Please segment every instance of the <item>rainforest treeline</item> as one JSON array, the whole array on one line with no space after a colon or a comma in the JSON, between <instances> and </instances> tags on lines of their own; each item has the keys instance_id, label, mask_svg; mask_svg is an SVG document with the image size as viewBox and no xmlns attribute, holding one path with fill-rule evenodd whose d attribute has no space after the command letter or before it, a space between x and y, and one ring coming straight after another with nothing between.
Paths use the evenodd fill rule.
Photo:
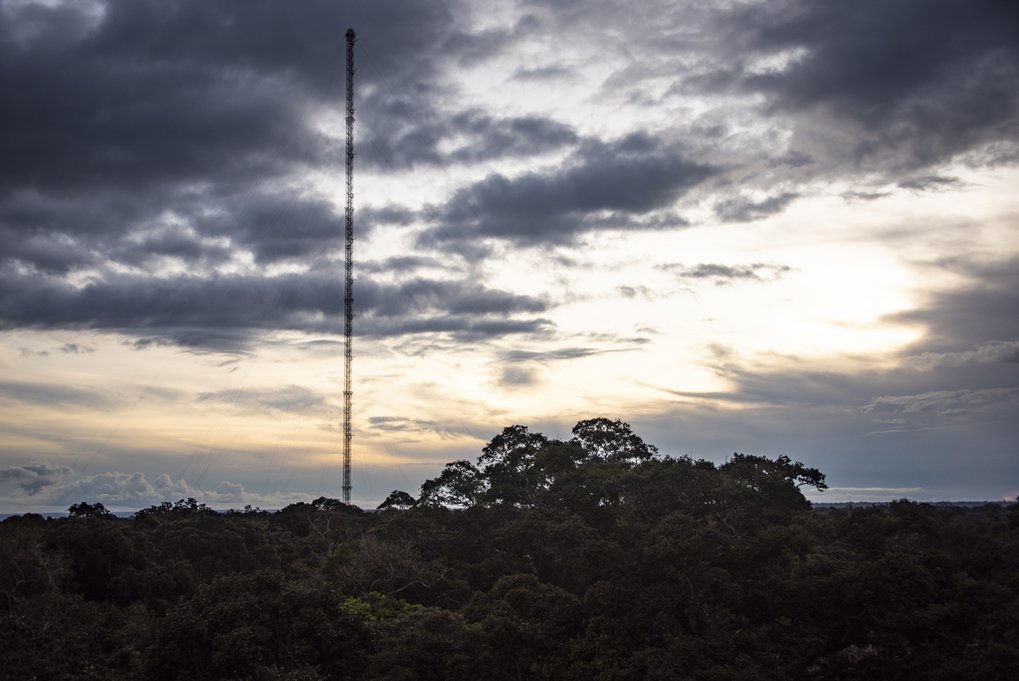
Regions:
<instances>
[{"instance_id":1,"label":"rainforest treeline","mask_svg":"<svg viewBox=\"0 0 1019 681\"><path fill-rule=\"evenodd\" d=\"M327 497L277 510L214 511L192 499L154 506L118 519L98 503L75 503L65 519L21 514L0 524L0 678L21 679L322 681L327 680L728 680L1015 679L1019 665L1019 509L1000 505L971 508L933 506L902 501L874 508L812 509L800 488L825 488L824 474L789 459L735 454L722 464L661 455L622 422L595 418L577 424L569 441L552 440L519 425L506 429L486 446L477 460L452 462L416 496L397 490L372 513Z\"/></svg>"}]
</instances>

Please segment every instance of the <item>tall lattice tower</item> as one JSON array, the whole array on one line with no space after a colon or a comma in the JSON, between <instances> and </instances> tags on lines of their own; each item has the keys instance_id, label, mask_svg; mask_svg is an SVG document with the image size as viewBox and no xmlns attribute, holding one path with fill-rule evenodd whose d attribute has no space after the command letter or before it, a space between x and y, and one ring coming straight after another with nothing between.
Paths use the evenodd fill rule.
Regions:
<instances>
[{"instance_id":1,"label":"tall lattice tower","mask_svg":"<svg viewBox=\"0 0 1019 681\"><path fill-rule=\"evenodd\" d=\"M344 354L343 471L342 502L349 505L351 496L352 382L352 327L354 315L353 310L353 244L354 240L353 225L353 168L354 156L353 139L354 117L354 47L356 35L352 27L347 29L346 35L346 192L345 239Z\"/></svg>"}]
</instances>

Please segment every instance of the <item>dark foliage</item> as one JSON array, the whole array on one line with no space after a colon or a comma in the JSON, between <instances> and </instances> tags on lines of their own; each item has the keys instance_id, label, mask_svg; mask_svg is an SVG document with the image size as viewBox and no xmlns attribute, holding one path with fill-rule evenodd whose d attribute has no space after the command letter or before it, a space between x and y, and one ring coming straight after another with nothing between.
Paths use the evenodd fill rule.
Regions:
<instances>
[{"instance_id":1,"label":"dark foliage","mask_svg":"<svg viewBox=\"0 0 1019 681\"><path fill-rule=\"evenodd\" d=\"M63 520L19 515L0 523L0 670L24 679L374 680L543 679L810 679L840 681L871 679L1005 679L1019 666L1019 510L995 504L980 508L941 507L902 501L883 507L814 511L800 491L801 486L826 487L823 473L788 459L735 454L723 464L662 456L622 422L596 418L578 423L569 441L557 441L515 425L490 441L476 462L456 461L423 485L418 499L397 489L372 514L325 497L272 512L253 509L219 514L191 499L155 506L118 520L99 503L75 503Z\"/></svg>"}]
</instances>

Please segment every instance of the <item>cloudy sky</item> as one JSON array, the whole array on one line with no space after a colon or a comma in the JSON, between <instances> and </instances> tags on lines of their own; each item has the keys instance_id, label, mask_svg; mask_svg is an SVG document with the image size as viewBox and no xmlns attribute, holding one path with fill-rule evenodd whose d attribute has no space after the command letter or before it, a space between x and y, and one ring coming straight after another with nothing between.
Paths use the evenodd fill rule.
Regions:
<instances>
[{"instance_id":1,"label":"cloudy sky","mask_svg":"<svg viewBox=\"0 0 1019 681\"><path fill-rule=\"evenodd\" d=\"M583 417L621 418L665 453L721 461L734 451L796 458L827 473L832 488L822 499L1001 499L1019 492L1019 6L1014 0L642 0L638 2L395 0L384 2L234 0L0 0L0 511L59 509L85 499L128 510L190 495L218 507L276 506L321 495L341 496L345 29L358 31L353 501L371 507L397 487L413 493L447 461L472 457L501 428L517 423L559 438Z\"/></svg>"}]
</instances>

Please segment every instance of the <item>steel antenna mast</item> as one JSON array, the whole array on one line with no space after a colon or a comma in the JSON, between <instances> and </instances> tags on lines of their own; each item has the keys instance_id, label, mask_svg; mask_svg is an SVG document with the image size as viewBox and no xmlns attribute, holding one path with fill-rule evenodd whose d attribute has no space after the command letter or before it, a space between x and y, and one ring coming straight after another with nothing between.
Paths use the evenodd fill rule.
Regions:
<instances>
[{"instance_id":1,"label":"steel antenna mast","mask_svg":"<svg viewBox=\"0 0 1019 681\"><path fill-rule=\"evenodd\" d=\"M352 404L352 327L354 315L353 310L353 244L354 240L353 225L353 174L354 154L353 139L354 117L354 47L356 35L352 27L347 29L346 35L346 201L345 224L345 285L344 308L344 375L343 472L342 501L346 504L350 504L351 490L351 448L352 430L351 426Z\"/></svg>"}]
</instances>

